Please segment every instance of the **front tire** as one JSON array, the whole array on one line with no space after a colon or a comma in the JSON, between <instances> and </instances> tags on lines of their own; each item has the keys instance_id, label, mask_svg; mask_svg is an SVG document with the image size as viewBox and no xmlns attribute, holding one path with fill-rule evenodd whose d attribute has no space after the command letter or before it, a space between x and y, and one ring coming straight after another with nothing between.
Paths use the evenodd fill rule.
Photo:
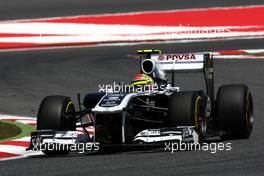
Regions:
<instances>
[{"instance_id":1,"label":"front tire","mask_svg":"<svg viewBox=\"0 0 264 176\"><path fill-rule=\"evenodd\" d=\"M224 139L245 139L250 137L251 132L253 128L253 102L251 93L249 89L246 85L236 84L232 84L228 85L224 85L219 88L217 95L216 109L218 125L221 131L227 133L221 137Z\"/></svg>"},{"instance_id":2,"label":"front tire","mask_svg":"<svg viewBox=\"0 0 264 176\"><path fill-rule=\"evenodd\" d=\"M201 141L205 140L206 130L206 121L204 105L204 97L200 96L198 92L188 91L185 91L181 92L174 92L171 97L169 103L169 108L168 112L167 125L171 127L182 126L195 126L195 128L199 134L200 140Z\"/></svg>"},{"instance_id":3,"label":"front tire","mask_svg":"<svg viewBox=\"0 0 264 176\"><path fill-rule=\"evenodd\" d=\"M61 96L49 96L45 98L44 98L40 105L37 118L37 130L49 130L68 131L72 131L76 130L76 123L75 118L73 114L75 111L74 106L70 98L69 97ZM50 151L46 150L41 151L47 155L64 155L69 153L69 151L67 150L54 150Z\"/></svg>"}]
</instances>

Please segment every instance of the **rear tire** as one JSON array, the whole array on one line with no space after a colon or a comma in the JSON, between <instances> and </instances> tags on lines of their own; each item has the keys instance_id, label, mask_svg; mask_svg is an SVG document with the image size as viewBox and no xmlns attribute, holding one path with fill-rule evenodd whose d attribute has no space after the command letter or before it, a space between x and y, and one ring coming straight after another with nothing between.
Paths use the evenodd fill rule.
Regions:
<instances>
[{"instance_id":1,"label":"rear tire","mask_svg":"<svg viewBox=\"0 0 264 176\"><path fill-rule=\"evenodd\" d=\"M249 137L253 128L253 102L251 93L249 89L246 85L236 84L232 84L228 85L224 85L219 88L217 95L216 109L218 125L221 131L227 134L222 136L221 135L222 139L245 139Z\"/></svg>"},{"instance_id":2,"label":"rear tire","mask_svg":"<svg viewBox=\"0 0 264 176\"><path fill-rule=\"evenodd\" d=\"M76 123L75 118L73 114L71 114L75 112L74 106L70 98L69 97L61 96L49 96L45 98L44 98L40 105L37 118L37 130L49 130L68 131L72 131L76 130ZM47 155L64 155L69 153L69 151L67 150L43 150L45 151L41 151Z\"/></svg>"}]
</instances>

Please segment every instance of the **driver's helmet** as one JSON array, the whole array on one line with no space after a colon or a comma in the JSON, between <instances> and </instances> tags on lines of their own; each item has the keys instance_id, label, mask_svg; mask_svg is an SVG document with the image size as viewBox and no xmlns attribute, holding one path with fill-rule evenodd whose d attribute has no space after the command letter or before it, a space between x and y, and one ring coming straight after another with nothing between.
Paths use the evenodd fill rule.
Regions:
<instances>
[{"instance_id":1,"label":"driver's helmet","mask_svg":"<svg viewBox=\"0 0 264 176\"><path fill-rule=\"evenodd\" d=\"M139 87L143 88L144 87L148 86L148 90L149 89L151 84L152 86L154 83L153 79L149 76L145 74L139 73L141 74L136 74L133 79L131 83L131 86L138 88Z\"/></svg>"}]
</instances>

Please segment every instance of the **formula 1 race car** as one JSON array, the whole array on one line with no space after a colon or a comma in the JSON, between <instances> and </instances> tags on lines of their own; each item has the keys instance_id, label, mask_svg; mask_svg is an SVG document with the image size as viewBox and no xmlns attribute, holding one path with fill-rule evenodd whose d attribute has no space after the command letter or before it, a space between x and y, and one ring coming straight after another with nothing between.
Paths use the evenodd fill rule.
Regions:
<instances>
[{"instance_id":1,"label":"formula 1 race car","mask_svg":"<svg viewBox=\"0 0 264 176\"><path fill-rule=\"evenodd\" d=\"M251 93L247 85L239 84L234 84L224 85L219 88L216 97L214 94L214 78L213 55L208 53L168 54L161 54L161 50L138 50L138 55L140 63L140 74L138 74L129 87L124 90L116 92L112 90L106 90L102 92L92 93L87 94L81 102L80 97L78 93L79 110L76 110L74 105L70 98L66 96L49 96L43 99L40 105L37 118L37 130L31 134L31 141L28 150L40 150L42 145L61 144L66 144L69 146L81 143L87 144L112 145L124 145L135 144L139 145L161 143L172 141L176 141L184 143L197 143L206 141L208 138L218 136L225 139L244 139L249 138L253 127L253 103ZM185 91L175 86L174 75L177 72L203 72L205 80L206 90L190 91ZM50 150L46 149L42 150L45 154L50 155L66 154L71 150L54 148ZM80 128L84 130L76 130Z\"/></svg>"}]
</instances>

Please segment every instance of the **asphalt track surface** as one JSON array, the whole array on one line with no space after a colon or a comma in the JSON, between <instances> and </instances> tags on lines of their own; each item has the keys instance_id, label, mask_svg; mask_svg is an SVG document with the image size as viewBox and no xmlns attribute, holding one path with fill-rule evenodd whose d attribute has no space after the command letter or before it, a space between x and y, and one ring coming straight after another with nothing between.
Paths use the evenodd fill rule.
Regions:
<instances>
[{"instance_id":1,"label":"asphalt track surface","mask_svg":"<svg viewBox=\"0 0 264 176\"><path fill-rule=\"evenodd\" d=\"M228 152L219 151L215 154L199 151L177 152L173 154L158 149L143 151L126 151L94 154L74 154L64 157L54 157L48 158L43 156L0 162L0 170L1 176L8 175L121 175L226 175L264 175L264 144L263 136L264 130L263 107L264 97L263 93L264 81L263 71L264 60L215 60L215 74L216 90L221 84L232 83L244 83L249 86L253 94L255 109L255 122L253 132L249 140L238 140L232 141L232 150ZM35 116L39 103L46 95L55 94L69 95L75 99L77 91L83 94L92 91L98 91L98 84L110 84L114 81L120 81L129 80L138 70L138 62L130 56L135 54L135 50L141 48L160 48L167 52L182 52L205 51L228 49L250 49L263 48L264 40L244 40L179 44L162 44L148 45L100 47L90 48L48 50L0 53L0 112L11 114ZM202 86L199 75L177 75L177 83L184 89L190 89ZM51 8L55 12L47 15L73 15L64 6L55 10ZM36 17L33 9L31 17L28 11L18 16L10 15L10 19L19 17L23 18ZM146 8L131 6L119 11L141 10ZM190 6L179 4L179 8L190 8ZM172 8L171 6L161 5L161 9ZM74 1L81 4L79 9L83 9L81 1ZM89 13L81 10L75 13ZM203 7L207 7L208 3L202 3ZM98 10L91 13L102 13ZM250 4L257 3L251 0ZM246 2L236 1L241 4ZM159 9L157 5L153 9ZM103 12L109 12L106 8ZM91 10L95 7L91 5ZM41 13L41 17L46 15ZM114 2L113 6L118 4Z\"/></svg>"}]
</instances>

